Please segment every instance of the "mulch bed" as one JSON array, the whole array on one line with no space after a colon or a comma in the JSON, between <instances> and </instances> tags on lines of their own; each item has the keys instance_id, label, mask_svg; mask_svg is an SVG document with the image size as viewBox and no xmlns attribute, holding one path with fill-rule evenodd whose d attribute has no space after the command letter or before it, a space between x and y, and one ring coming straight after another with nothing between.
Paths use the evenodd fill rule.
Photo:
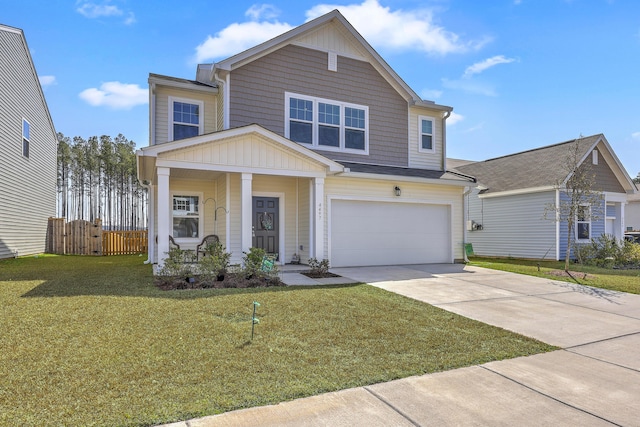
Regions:
<instances>
[{"instance_id":1,"label":"mulch bed","mask_svg":"<svg viewBox=\"0 0 640 427\"><path fill-rule=\"evenodd\" d=\"M589 274L581 272L571 271L567 272L563 270L552 270L548 272L548 274L559 277L570 277L575 279L576 278L584 280L588 279L591 280L596 279L596 276Z\"/></svg>"},{"instance_id":2,"label":"mulch bed","mask_svg":"<svg viewBox=\"0 0 640 427\"><path fill-rule=\"evenodd\" d=\"M307 276L307 277L316 279L321 278L327 278L342 277L342 276L332 273L329 272L325 273L318 273L310 271L306 271L308 272L301 272L301 274Z\"/></svg>"},{"instance_id":3,"label":"mulch bed","mask_svg":"<svg viewBox=\"0 0 640 427\"><path fill-rule=\"evenodd\" d=\"M157 276L154 281L155 285L162 290L209 289L236 288L257 288L264 287L285 286L278 277L271 278L261 277L255 277L247 278L242 275L227 273L222 280L208 281L201 280L198 276L189 279L180 277L165 277Z\"/></svg>"}]
</instances>

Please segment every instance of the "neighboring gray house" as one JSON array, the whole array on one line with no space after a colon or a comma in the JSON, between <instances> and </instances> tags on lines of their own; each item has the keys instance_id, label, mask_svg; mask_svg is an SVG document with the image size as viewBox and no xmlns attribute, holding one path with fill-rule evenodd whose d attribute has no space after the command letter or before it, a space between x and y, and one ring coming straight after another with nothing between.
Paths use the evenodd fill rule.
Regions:
<instances>
[{"instance_id":1,"label":"neighboring gray house","mask_svg":"<svg viewBox=\"0 0 640 427\"><path fill-rule=\"evenodd\" d=\"M137 152L139 180L150 187L149 230L150 238L149 259L161 265L169 249L169 235L184 249L195 249L205 235L216 234L232 256L232 262L238 262L250 247L263 247L285 264L296 254L304 263L309 258L328 259L332 267L349 266L430 263L451 263L464 257L463 193L474 179L446 172L445 123L453 108L421 99L388 65L338 11L333 11L264 43L215 64L200 64L194 80L151 74L149 78L150 94L150 144Z\"/></svg>"},{"instance_id":2,"label":"neighboring gray house","mask_svg":"<svg viewBox=\"0 0 640 427\"><path fill-rule=\"evenodd\" d=\"M478 185L466 195L467 242L472 243L475 255L539 259L564 259L567 248L567 223L544 219L545 207L558 205L565 195L556 185L565 182L569 175L566 171L566 160L572 145L577 142L580 150L580 168L589 168L595 179L592 189L602 193L601 206L584 206L584 215L576 219L575 229L571 230L577 238L578 243L588 242L593 238L605 233L622 240L625 229L625 209L628 197L636 194L636 187L618 159L604 136L599 134L480 162L472 162L450 159L448 165L458 171L476 177ZM602 214L590 216L589 212L602 212Z\"/></svg>"},{"instance_id":3,"label":"neighboring gray house","mask_svg":"<svg viewBox=\"0 0 640 427\"><path fill-rule=\"evenodd\" d=\"M57 137L41 86L22 30L0 24L0 258L40 253L45 251L48 218L56 215L56 209Z\"/></svg>"}]
</instances>

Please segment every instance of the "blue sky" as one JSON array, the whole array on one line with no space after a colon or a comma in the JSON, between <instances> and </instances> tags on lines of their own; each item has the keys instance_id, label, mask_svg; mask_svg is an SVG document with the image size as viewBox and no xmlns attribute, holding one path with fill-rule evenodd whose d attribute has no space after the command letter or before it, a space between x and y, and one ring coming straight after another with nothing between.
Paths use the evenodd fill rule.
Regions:
<instances>
[{"instance_id":1,"label":"blue sky","mask_svg":"<svg viewBox=\"0 0 640 427\"><path fill-rule=\"evenodd\" d=\"M455 108L447 129L448 157L481 160L603 132L631 177L640 174L640 2L629 0L431 0L374 0L322 3L303 0L259 3L241 1L219 2L192 0L188 2L113 0L70 1L0 0L0 23L23 29L57 130L67 136L124 135L140 147L148 145L148 73L195 79L196 64L217 61L275 36L337 7L389 64L421 97Z\"/></svg>"}]
</instances>

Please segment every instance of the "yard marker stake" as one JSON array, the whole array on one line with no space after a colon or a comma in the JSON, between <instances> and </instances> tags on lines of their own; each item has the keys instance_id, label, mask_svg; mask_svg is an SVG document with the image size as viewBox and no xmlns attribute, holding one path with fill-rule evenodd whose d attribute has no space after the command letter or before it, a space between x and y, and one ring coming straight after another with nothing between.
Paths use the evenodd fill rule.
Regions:
<instances>
[{"instance_id":1,"label":"yard marker stake","mask_svg":"<svg viewBox=\"0 0 640 427\"><path fill-rule=\"evenodd\" d=\"M254 334L254 328L255 324L259 323L259 319L256 316L256 308L261 305L259 303L254 301L253 304L252 326L251 335L251 340L253 340Z\"/></svg>"}]
</instances>

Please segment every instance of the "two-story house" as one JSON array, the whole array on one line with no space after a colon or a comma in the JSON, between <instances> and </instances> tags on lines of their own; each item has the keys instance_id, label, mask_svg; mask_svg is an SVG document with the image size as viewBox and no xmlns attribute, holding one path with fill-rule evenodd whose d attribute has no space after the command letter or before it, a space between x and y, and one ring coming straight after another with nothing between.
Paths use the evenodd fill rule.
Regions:
<instances>
[{"instance_id":1,"label":"two-story house","mask_svg":"<svg viewBox=\"0 0 640 427\"><path fill-rule=\"evenodd\" d=\"M48 218L56 215L57 138L55 130L24 34L22 30L0 24L0 258L41 253L45 252Z\"/></svg>"},{"instance_id":2,"label":"two-story house","mask_svg":"<svg viewBox=\"0 0 640 427\"><path fill-rule=\"evenodd\" d=\"M464 258L463 193L474 179L446 171L446 121L453 108L422 100L389 66L338 11L333 11L253 48L217 63L198 65L195 81L150 73L150 145L137 152L139 180L150 188L150 237L149 259L161 264L169 251L170 237L183 249L194 249L206 235L216 234L236 263L250 247L261 247L278 256L280 264L289 262L295 254L304 262L309 258L328 259L333 267L425 263L450 263Z\"/></svg>"}]
</instances>

